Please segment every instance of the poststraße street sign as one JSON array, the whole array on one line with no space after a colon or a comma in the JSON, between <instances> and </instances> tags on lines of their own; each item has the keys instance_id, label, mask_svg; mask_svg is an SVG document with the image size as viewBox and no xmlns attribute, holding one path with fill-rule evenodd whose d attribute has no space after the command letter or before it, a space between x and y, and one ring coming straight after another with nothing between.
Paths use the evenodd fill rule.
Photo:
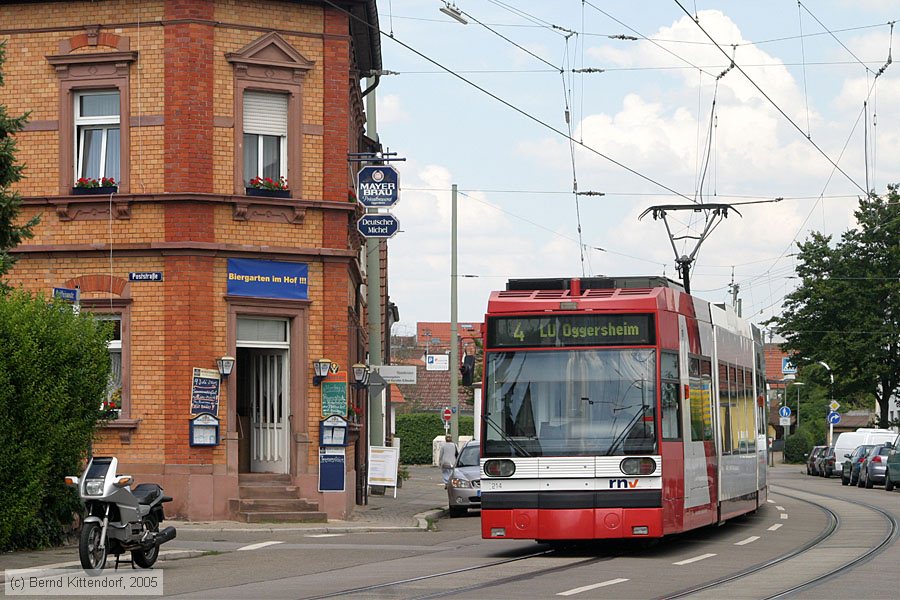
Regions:
<instances>
[{"instance_id":1,"label":"poststra\u00dfe street sign","mask_svg":"<svg viewBox=\"0 0 900 600\"><path fill-rule=\"evenodd\" d=\"M380 208L391 207L399 201L399 174L392 166L370 165L362 168L358 173L357 199L360 203L369 208Z\"/></svg>"},{"instance_id":2,"label":"poststra\u00dfe street sign","mask_svg":"<svg viewBox=\"0 0 900 600\"><path fill-rule=\"evenodd\" d=\"M372 238L387 239L393 237L399 230L399 222L393 214L373 214L365 215L357 221L357 228L361 235L367 238Z\"/></svg>"}]
</instances>

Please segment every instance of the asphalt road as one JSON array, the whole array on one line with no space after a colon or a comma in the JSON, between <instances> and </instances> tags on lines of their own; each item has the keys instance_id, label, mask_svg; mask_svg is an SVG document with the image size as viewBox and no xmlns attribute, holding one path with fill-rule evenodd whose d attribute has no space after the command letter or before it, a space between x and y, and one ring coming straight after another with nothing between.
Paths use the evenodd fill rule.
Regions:
<instances>
[{"instance_id":1,"label":"asphalt road","mask_svg":"<svg viewBox=\"0 0 900 600\"><path fill-rule=\"evenodd\" d=\"M798 466L772 469L770 503L753 515L651 544L596 543L556 549L529 541L480 539L478 512L462 519L440 519L432 531L321 534L299 531L183 531L168 547L207 553L196 558L158 563L164 574L165 596L181 598L480 598L662 598L776 559L819 538L831 525L826 507L839 515L832 536L796 558L725 585L686 596L713 598L769 598L777 591L842 566L883 539L890 523L871 507L880 507L900 520L900 493L841 486L839 480L808 477ZM900 584L900 545L892 543L877 555L812 587L789 596L799 598L895 598Z\"/></svg>"}]
</instances>

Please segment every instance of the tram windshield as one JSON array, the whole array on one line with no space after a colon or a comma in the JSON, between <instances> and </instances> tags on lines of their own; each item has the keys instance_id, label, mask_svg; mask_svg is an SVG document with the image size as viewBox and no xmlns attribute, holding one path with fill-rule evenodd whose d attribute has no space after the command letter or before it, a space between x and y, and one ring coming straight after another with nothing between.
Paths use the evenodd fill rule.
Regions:
<instances>
[{"instance_id":1,"label":"tram windshield","mask_svg":"<svg viewBox=\"0 0 900 600\"><path fill-rule=\"evenodd\" d=\"M486 355L484 423L483 427L484 457L519 456L591 456L641 454L655 453L657 448L655 427L656 383L656 352L652 349L615 349L492 352Z\"/></svg>"}]
</instances>

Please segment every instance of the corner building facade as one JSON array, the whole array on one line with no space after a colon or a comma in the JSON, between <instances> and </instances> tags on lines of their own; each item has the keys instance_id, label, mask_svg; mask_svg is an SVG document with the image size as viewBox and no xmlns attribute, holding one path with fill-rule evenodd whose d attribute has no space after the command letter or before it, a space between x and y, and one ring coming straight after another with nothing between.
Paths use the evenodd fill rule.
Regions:
<instances>
[{"instance_id":1,"label":"corner building facade","mask_svg":"<svg viewBox=\"0 0 900 600\"><path fill-rule=\"evenodd\" d=\"M319 423L324 417L321 390L313 381L313 360L326 356L338 366L337 382L354 362L364 362L366 338L360 241L353 226L360 213L352 194L356 167L347 154L374 149L365 137L360 77L381 67L375 0L343 0L337 9L322 2L278 0L100 0L57 2L0 2L0 40L6 47L2 101L13 116L30 111L28 127L18 135L18 159L27 169L16 189L23 196L22 220L41 215L34 237L14 250L19 259L9 276L11 284L50 296L55 288L78 290L80 309L116 323L110 351L114 374L107 402L116 417L97 434L92 453L118 456L121 470L141 481L158 481L174 499L170 512L192 520L346 517L358 499L357 470L364 462L365 426L351 422L363 406L362 393L346 389L350 443L343 451L344 484L321 493ZM192 446L191 421L199 406L219 418L218 444ZM256 177L287 181L288 192L255 189L250 182ZM234 372L215 383L218 357L235 357ZM81 189L77 180L114 178L116 188ZM272 502L255 485L277 490Z\"/></svg>"}]
</instances>

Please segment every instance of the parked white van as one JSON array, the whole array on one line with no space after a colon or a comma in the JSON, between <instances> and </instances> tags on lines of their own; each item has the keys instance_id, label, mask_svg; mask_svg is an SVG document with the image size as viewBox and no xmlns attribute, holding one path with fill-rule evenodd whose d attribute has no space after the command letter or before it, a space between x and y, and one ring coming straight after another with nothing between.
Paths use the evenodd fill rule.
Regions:
<instances>
[{"instance_id":1,"label":"parked white van","mask_svg":"<svg viewBox=\"0 0 900 600\"><path fill-rule=\"evenodd\" d=\"M895 432L887 429L865 428L860 428L853 432L846 432L842 433L836 438L835 445L835 455L836 461L842 463L847 459L846 454L850 454L857 446L869 444L877 445L887 442L893 443L897 438L898 434Z\"/></svg>"}]
</instances>

